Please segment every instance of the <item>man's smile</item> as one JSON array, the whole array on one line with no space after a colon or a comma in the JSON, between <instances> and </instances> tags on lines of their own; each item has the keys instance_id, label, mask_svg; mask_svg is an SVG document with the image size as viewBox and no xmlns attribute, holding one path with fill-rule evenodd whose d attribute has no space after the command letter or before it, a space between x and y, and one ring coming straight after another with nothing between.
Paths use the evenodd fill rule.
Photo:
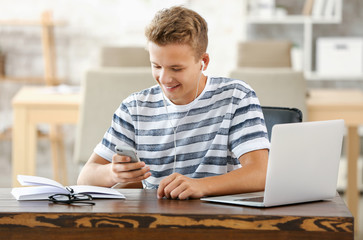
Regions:
<instances>
[{"instance_id":1,"label":"man's smile","mask_svg":"<svg viewBox=\"0 0 363 240\"><path fill-rule=\"evenodd\" d=\"M164 85L164 88L169 91L171 91L175 89L180 86L182 85L179 83L178 84L170 86L168 86Z\"/></svg>"}]
</instances>

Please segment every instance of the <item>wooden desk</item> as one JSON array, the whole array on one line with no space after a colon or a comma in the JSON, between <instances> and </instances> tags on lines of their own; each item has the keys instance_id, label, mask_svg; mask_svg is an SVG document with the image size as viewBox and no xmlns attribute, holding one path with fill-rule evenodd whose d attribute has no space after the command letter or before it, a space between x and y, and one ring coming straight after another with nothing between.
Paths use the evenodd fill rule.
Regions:
<instances>
[{"instance_id":1,"label":"wooden desk","mask_svg":"<svg viewBox=\"0 0 363 240\"><path fill-rule=\"evenodd\" d=\"M78 119L80 102L81 102L80 93L70 94L63 94L52 92L52 88L48 87L23 87L16 95L13 99L13 110L14 117L12 147L12 180L13 186L20 186L15 177L19 174L36 175L35 169L36 165L37 133L37 124L43 123L54 124L58 124L77 123ZM57 156L53 156L53 170L55 177L54 177L58 182L59 178L58 172L60 167ZM53 132L57 130L54 128Z\"/></svg>"},{"instance_id":2,"label":"wooden desk","mask_svg":"<svg viewBox=\"0 0 363 240\"><path fill-rule=\"evenodd\" d=\"M358 126L363 124L363 92L359 90L310 90L307 101L308 115L309 121L314 121L336 119L344 119L348 130L346 137L346 146L348 170L348 177L346 193L347 195L347 204L356 220L356 226L358 226L358 209L359 197L357 173L358 169L357 164L360 153L360 138L358 134Z\"/></svg>"},{"instance_id":3,"label":"wooden desk","mask_svg":"<svg viewBox=\"0 0 363 240\"><path fill-rule=\"evenodd\" d=\"M337 239L353 239L353 217L342 200L338 195L331 201L325 201L264 209L208 203L198 200L187 200L183 201L162 199L158 200L156 196L156 190L128 189L120 190L126 196L126 200L94 200L97 205L77 207L48 203L48 201L26 201L18 202L10 195L10 189L0 189L0 239L7 239L68 239L159 239L234 239Z\"/></svg>"}]
</instances>

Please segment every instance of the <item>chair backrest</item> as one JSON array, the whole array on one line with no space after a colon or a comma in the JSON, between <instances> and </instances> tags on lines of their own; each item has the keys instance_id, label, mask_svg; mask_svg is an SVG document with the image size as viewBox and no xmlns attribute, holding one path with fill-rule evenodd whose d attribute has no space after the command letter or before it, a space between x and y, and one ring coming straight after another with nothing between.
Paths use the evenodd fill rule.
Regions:
<instances>
[{"instance_id":1,"label":"chair backrest","mask_svg":"<svg viewBox=\"0 0 363 240\"><path fill-rule=\"evenodd\" d=\"M289 41L280 41L276 40L274 41L268 40L264 41L260 40L258 41L252 41L240 42L238 46L238 58L237 67L246 67L269 68L278 68L285 67L290 68L292 67L291 58L291 53L292 43Z\"/></svg>"},{"instance_id":2,"label":"chair backrest","mask_svg":"<svg viewBox=\"0 0 363 240\"><path fill-rule=\"evenodd\" d=\"M101 66L104 67L150 67L150 63L149 54L145 47L112 47L103 47L101 51Z\"/></svg>"},{"instance_id":3,"label":"chair backrest","mask_svg":"<svg viewBox=\"0 0 363 240\"><path fill-rule=\"evenodd\" d=\"M88 160L92 153L95 146L101 141L104 134L111 124L113 114L124 99L134 92L137 92L156 84L152 76L150 67L145 68L106 68L94 69L87 72L85 78L82 82L82 102L80 112L80 116L76 134L74 154L74 161L84 163Z\"/></svg>"},{"instance_id":4,"label":"chair backrest","mask_svg":"<svg viewBox=\"0 0 363 240\"><path fill-rule=\"evenodd\" d=\"M231 78L243 80L253 88L257 95L262 106L272 106L296 108L302 111L304 120L308 120L306 101L306 96L307 92L306 81L302 72L299 72L287 69L245 69L239 68L232 71L230 75Z\"/></svg>"},{"instance_id":5,"label":"chair backrest","mask_svg":"<svg viewBox=\"0 0 363 240\"><path fill-rule=\"evenodd\" d=\"M262 106L262 110L263 112L268 133L269 140L271 140L271 133L273 125L278 124L289 123L302 122L302 118L303 116L302 112L298 109L296 108L276 107L272 107Z\"/></svg>"}]
</instances>

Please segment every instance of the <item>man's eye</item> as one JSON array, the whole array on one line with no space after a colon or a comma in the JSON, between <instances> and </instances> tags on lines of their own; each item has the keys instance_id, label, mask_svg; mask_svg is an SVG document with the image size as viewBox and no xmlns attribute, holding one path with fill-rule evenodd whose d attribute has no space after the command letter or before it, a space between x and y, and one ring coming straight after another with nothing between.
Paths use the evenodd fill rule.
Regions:
<instances>
[{"instance_id":1,"label":"man's eye","mask_svg":"<svg viewBox=\"0 0 363 240\"><path fill-rule=\"evenodd\" d=\"M160 69L162 67L155 65L151 66L156 69Z\"/></svg>"},{"instance_id":2,"label":"man's eye","mask_svg":"<svg viewBox=\"0 0 363 240\"><path fill-rule=\"evenodd\" d=\"M172 68L173 71L177 72L183 70L180 68Z\"/></svg>"}]
</instances>

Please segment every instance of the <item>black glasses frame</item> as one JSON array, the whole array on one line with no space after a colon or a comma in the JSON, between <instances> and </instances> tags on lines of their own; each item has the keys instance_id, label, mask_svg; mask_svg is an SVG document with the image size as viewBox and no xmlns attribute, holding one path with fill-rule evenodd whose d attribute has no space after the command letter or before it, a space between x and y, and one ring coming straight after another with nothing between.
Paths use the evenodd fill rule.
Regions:
<instances>
[{"instance_id":1,"label":"black glasses frame","mask_svg":"<svg viewBox=\"0 0 363 240\"><path fill-rule=\"evenodd\" d=\"M53 203L60 204L79 205L87 205L92 206L96 204L93 202L89 202L93 200L92 196L88 194L79 194L77 193L75 194L72 188L68 187L65 188L71 193L67 194L54 194L48 197L49 201L52 201Z\"/></svg>"}]
</instances>

